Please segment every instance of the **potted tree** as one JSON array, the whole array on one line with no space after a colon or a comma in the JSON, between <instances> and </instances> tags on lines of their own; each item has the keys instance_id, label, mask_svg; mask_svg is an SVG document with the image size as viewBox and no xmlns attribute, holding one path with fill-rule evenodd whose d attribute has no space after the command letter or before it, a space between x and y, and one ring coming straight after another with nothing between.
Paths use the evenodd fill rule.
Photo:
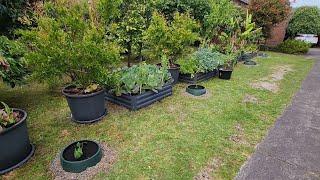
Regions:
<instances>
[{"instance_id":1,"label":"potted tree","mask_svg":"<svg viewBox=\"0 0 320 180\"><path fill-rule=\"evenodd\" d=\"M9 106L2 102L3 109L0 109L0 145L1 149L0 158L0 175L4 174L24 164L31 158L34 153L35 148L30 142L28 132L26 120L27 120L27 113L23 110L14 108L10 108Z\"/></svg>"},{"instance_id":2,"label":"potted tree","mask_svg":"<svg viewBox=\"0 0 320 180\"><path fill-rule=\"evenodd\" d=\"M176 60L187 50L189 46L193 45L195 41L199 39L199 34L194 31L200 26L190 17L189 13L185 14L175 13L172 22L168 23L163 15L159 14L158 12L154 12L152 18L150 25L144 34L144 38L147 50L153 59L160 60L163 56L167 57L169 63L169 67L168 69L174 79L173 84L175 84L178 82L179 76L180 65L176 63Z\"/></svg>"},{"instance_id":3,"label":"potted tree","mask_svg":"<svg viewBox=\"0 0 320 180\"><path fill-rule=\"evenodd\" d=\"M93 141L87 140L83 140L81 141L73 142L65 148L63 150L60 155L60 162L62 167L65 171L75 173L79 173L84 171L89 167L95 166L95 165L101 161L102 156L102 152L101 148L98 143Z\"/></svg>"},{"instance_id":4,"label":"potted tree","mask_svg":"<svg viewBox=\"0 0 320 180\"><path fill-rule=\"evenodd\" d=\"M46 2L44 16L41 16L38 21L38 26L29 30L21 31L22 39L28 46L30 51L27 53L26 57L33 72L33 77L41 81L45 81L49 83L61 82L61 79L66 80L62 82L67 84L62 91L68 102L71 112L73 121L80 123L91 123L102 119L107 113L104 98L105 94L104 85L108 85L109 81L110 70L119 62L120 58L119 47L113 42L106 40L105 33L104 22L95 10L96 6L92 3L81 1L75 1L65 4L63 0L54 2Z\"/></svg>"},{"instance_id":5,"label":"potted tree","mask_svg":"<svg viewBox=\"0 0 320 180\"><path fill-rule=\"evenodd\" d=\"M124 68L114 73L115 81L116 82L112 88L108 91L106 96L107 100L117 104L125 107L131 110L138 110L164 98L172 95L172 86L171 84L173 80L165 65L161 67L155 65L151 65L144 63L140 63L139 65L135 65L129 68ZM166 62L163 62L164 65Z\"/></svg>"},{"instance_id":6,"label":"potted tree","mask_svg":"<svg viewBox=\"0 0 320 180\"><path fill-rule=\"evenodd\" d=\"M224 63L222 67L220 68L219 69L219 78L222 79L226 80L230 80L231 78L234 66L236 64L237 58L236 60L235 56L231 55L225 55L224 58Z\"/></svg>"}]
</instances>

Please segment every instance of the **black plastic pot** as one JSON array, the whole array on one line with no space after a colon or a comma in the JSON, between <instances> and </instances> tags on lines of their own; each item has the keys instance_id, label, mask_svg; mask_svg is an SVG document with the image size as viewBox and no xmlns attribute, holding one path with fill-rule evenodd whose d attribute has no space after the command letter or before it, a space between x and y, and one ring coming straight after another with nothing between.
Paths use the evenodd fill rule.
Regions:
<instances>
[{"instance_id":1,"label":"black plastic pot","mask_svg":"<svg viewBox=\"0 0 320 180\"><path fill-rule=\"evenodd\" d=\"M206 73L198 73L194 75L194 77L191 76L191 74L180 74L179 79L179 81L188 83L192 84L196 84L197 82L201 82L212 78L218 75L218 70L214 70Z\"/></svg>"},{"instance_id":2,"label":"black plastic pot","mask_svg":"<svg viewBox=\"0 0 320 180\"><path fill-rule=\"evenodd\" d=\"M191 94L195 96L200 96L206 94L206 90L204 86L198 85L189 85L188 87L187 85L186 92L189 92L187 93Z\"/></svg>"},{"instance_id":3,"label":"black plastic pot","mask_svg":"<svg viewBox=\"0 0 320 180\"><path fill-rule=\"evenodd\" d=\"M231 79L232 73L234 71L230 70L219 69L219 77L220 79L229 80Z\"/></svg>"},{"instance_id":4,"label":"black plastic pot","mask_svg":"<svg viewBox=\"0 0 320 180\"><path fill-rule=\"evenodd\" d=\"M176 67L170 67L168 70L170 73L174 81L173 81L172 85L173 85L177 84L179 80L180 66L181 65L175 64Z\"/></svg>"},{"instance_id":5,"label":"black plastic pot","mask_svg":"<svg viewBox=\"0 0 320 180\"><path fill-rule=\"evenodd\" d=\"M134 95L122 94L121 96L117 96L112 93L106 93L106 99L109 101L114 103L125 107L131 110L137 110L150 105L155 102L159 101L167 97L172 95L172 85L170 84L166 84L168 85L163 86L163 88L159 90L158 91L157 93L152 91L148 91L138 95Z\"/></svg>"},{"instance_id":6,"label":"black plastic pot","mask_svg":"<svg viewBox=\"0 0 320 180\"><path fill-rule=\"evenodd\" d=\"M107 114L107 110L105 106L105 90L102 90L94 93L83 95L75 95L66 93L65 90L69 87L67 87L62 90L63 95L66 97L69 107L71 111L73 121L77 122L78 123L92 123L101 120Z\"/></svg>"},{"instance_id":7,"label":"black plastic pot","mask_svg":"<svg viewBox=\"0 0 320 180\"><path fill-rule=\"evenodd\" d=\"M19 167L25 163L31 158L34 153L35 148L30 142L27 127L27 114L24 110L14 108L13 111L19 112L23 114L23 118L16 124L0 132L0 175L4 174L14 169Z\"/></svg>"},{"instance_id":8,"label":"black plastic pot","mask_svg":"<svg viewBox=\"0 0 320 180\"><path fill-rule=\"evenodd\" d=\"M60 157L61 166L65 171L75 173L79 173L84 171L89 167L95 166L95 165L101 161L102 155L102 151L98 143L97 143L93 141L86 140L82 140L84 141L78 141L73 143L69 145L61 152ZM79 159L75 159L74 155L74 151L77 146L77 142L83 143L83 154L81 158Z\"/></svg>"}]
</instances>

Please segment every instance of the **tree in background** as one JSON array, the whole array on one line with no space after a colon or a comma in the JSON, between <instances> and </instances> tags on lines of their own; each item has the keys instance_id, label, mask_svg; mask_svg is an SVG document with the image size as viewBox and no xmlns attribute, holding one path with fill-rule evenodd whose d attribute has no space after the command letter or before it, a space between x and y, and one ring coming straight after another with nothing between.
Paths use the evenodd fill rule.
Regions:
<instances>
[{"instance_id":1,"label":"tree in background","mask_svg":"<svg viewBox=\"0 0 320 180\"><path fill-rule=\"evenodd\" d=\"M0 7L0 35L4 35L11 36L13 35L13 30L17 28L22 28L30 26L34 24L35 23L34 12L35 11L37 11L37 7L39 4L38 2L41 0L1 0Z\"/></svg>"},{"instance_id":2,"label":"tree in background","mask_svg":"<svg viewBox=\"0 0 320 180\"><path fill-rule=\"evenodd\" d=\"M283 21L289 17L291 10L290 4L289 0L251 0L249 6L249 11L253 16L253 20L258 26L263 28L262 29L263 33L266 38L270 37L271 28L278 23L282 22Z\"/></svg>"},{"instance_id":3,"label":"tree in background","mask_svg":"<svg viewBox=\"0 0 320 180\"><path fill-rule=\"evenodd\" d=\"M320 45L320 9L317 7L301 7L296 10L295 11L293 16L289 23L289 25L287 31L289 36L291 37L295 37L298 33L307 34L313 34L318 35L319 40L318 41L318 45Z\"/></svg>"}]
</instances>

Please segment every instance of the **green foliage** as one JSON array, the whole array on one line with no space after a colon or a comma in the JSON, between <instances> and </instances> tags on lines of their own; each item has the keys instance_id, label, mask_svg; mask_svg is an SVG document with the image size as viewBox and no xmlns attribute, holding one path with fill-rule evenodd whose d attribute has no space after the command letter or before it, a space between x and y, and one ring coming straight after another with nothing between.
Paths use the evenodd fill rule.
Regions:
<instances>
[{"instance_id":1,"label":"green foliage","mask_svg":"<svg viewBox=\"0 0 320 180\"><path fill-rule=\"evenodd\" d=\"M78 160L79 159L83 156L83 143L78 142L76 145L75 149L74 150L74 158Z\"/></svg>"},{"instance_id":2,"label":"green foliage","mask_svg":"<svg viewBox=\"0 0 320 180\"><path fill-rule=\"evenodd\" d=\"M3 102L1 102L1 103L4 108L2 109L0 109L0 132L11 125L15 124L18 120L19 122L19 113L13 111L8 105Z\"/></svg>"},{"instance_id":3,"label":"green foliage","mask_svg":"<svg viewBox=\"0 0 320 180\"><path fill-rule=\"evenodd\" d=\"M304 34L316 34L316 35L320 34L320 9L317 7L301 7L297 9L296 9L292 18L289 23L288 29L287 30L289 35L293 37L299 33Z\"/></svg>"},{"instance_id":4,"label":"green foliage","mask_svg":"<svg viewBox=\"0 0 320 180\"><path fill-rule=\"evenodd\" d=\"M250 0L249 10L252 15L253 13L253 21L257 23L258 26L263 28L263 33L265 37L269 37L272 26L283 21L288 18L291 11L291 8L289 0Z\"/></svg>"},{"instance_id":5,"label":"green foliage","mask_svg":"<svg viewBox=\"0 0 320 180\"><path fill-rule=\"evenodd\" d=\"M157 0L155 4L156 9L160 12L165 15L166 19L170 21L174 19L174 15L176 12L183 13L190 12L192 17L201 22L203 22L206 15L209 14L210 10L210 1L206 0L191 0L193 1L187 0Z\"/></svg>"},{"instance_id":6,"label":"green foliage","mask_svg":"<svg viewBox=\"0 0 320 180\"><path fill-rule=\"evenodd\" d=\"M205 73L217 69L218 66L223 64L225 56L223 54L216 52L212 52L210 49L206 48L200 48L200 49L189 56L188 57L179 59L178 63L180 64L180 71L184 74L189 74L193 75L197 73Z\"/></svg>"},{"instance_id":7,"label":"green foliage","mask_svg":"<svg viewBox=\"0 0 320 180\"><path fill-rule=\"evenodd\" d=\"M15 85L23 83L24 80L27 73L26 65L25 60L23 57L25 53L25 48L21 43L14 41L9 40L8 38L4 36L0 36L0 79L12 87L15 87Z\"/></svg>"},{"instance_id":8,"label":"green foliage","mask_svg":"<svg viewBox=\"0 0 320 180\"><path fill-rule=\"evenodd\" d=\"M151 53L151 57L156 59L160 59L164 54L170 58L172 64L175 58L183 53L185 49L196 41L199 37L198 33L195 30L199 27L197 23L191 18L189 14L185 14L175 13L172 23L168 23L162 15L154 11L152 18L151 23L149 27L144 34L144 39L146 43L147 48Z\"/></svg>"},{"instance_id":9,"label":"green foliage","mask_svg":"<svg viewBox=\"0 0 320 180\"><path fill-rule=\"evenodd\" d=\"M240 17L235 18L231 18L227 30L220 33L221 34L217 37L217 41L215 44L211 44L211 48L212 47L214 51L217 51L221 53L233 56L237 56L241 54L243 52L253 52L257 51L258 47L257 45L262 36L261 28L257 28L254 22L252 22L252 15L247 12L245 19L243 19Z\"/></svg>"},{"instance_id":10,"label":"green foliage","mask_svg":"<svg viewBox=\"0 0 320 180\"><path fill-rule=\"evenodd\" d=\"M119 96L122 94L140 94L146 91L151 90L155 92L163 87L167 83L172 81L171 76L166 67L159 67L155 65L149 65L145 63L140 63L142 64L131 66L133 67L121 69L114 73L114 75L117 79L116 83L112 90L115 94Z\"/></svg>"},{"instance_id":11,"label":"green foliage","mask_svg":"<svg viewBox=\"0 0 320 180\"><path fill-rule=\"evenodd\" d=\"M23 41L28 45L30 50L26 57L33 72L33 77L38 80L53 83L67 76L72 83L84 88L93 83L104 84L108 83L110 70L120 61L119 48L116 43L106 40L105 35L106 33L102 18L96 11L96 4L76 1L72 2L64 0L60 0L53 3L49 2L45 3L44 15L38 19L38 27L20 32Z\"/></svg>"},{"instance_id":12,"label":"green foliage","mask_svg":"<svg viewBox=\"0 0 320 180\"><path fill-rule=\"evenodd\" d=\"M303 41L297 40L287 40L278 45L276 49L280 52L290 54L304 54L308 52L311 46L310 44Z\"/></svg>"},{"instance_id":13,"label":"green foliage","mask_svg":"<svg viewBox=\"0 0 320 180\"><path fill-rule=\"evenodd\" d=\"M0 7L0 34L3 35L7 35L12 36L12 30L16 28L20 28L32 25L33 24L35 20L33 12L33 5L37 3L37 0L1 0Z\"/></svg>"},{"instance_id":14,"label":"green foliage","mask_svg":"<svg viewBox=\"0 0 320 180\"><path fill-rule=\"evenodd\" d=\"M233 26L234 20L236 18L242 17L241 16L241 12L242 10L235 5L232 1L228 0L212 0L210 13L206 17L205 15L204 26L204 35L207 40L210 41L213 39L222 32L230 31L232 30L230 26Z\"/></svg>"}]
</instances>

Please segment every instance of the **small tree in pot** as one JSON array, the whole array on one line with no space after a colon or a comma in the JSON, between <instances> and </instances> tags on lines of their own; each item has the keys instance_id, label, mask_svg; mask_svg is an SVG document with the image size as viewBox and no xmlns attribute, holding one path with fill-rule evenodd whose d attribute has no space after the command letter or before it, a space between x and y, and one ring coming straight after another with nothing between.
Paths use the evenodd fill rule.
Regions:
<instances>
[{"instance_id":1,"label":"small tree in pot","mask_svg":"<svg viewBox=\"0 0 320 180\"><path fill-rule=\"evenodd\" d=\"M89 123L99 120L107 113L104 100L104 91L103 84L108 84L109 72L120 60L119 49L116 44L105 39L105 30L103 22L95 9L94 1L88 3L81 1L73 1L67 3L63 0L45 3L45 10L43 16L39 17L38 27L25 31L21 31L23 41L28 44L30 51L26 57L33 72L33 77L41 81L45 81L50 83L68 77L69 85L63 89L62 93L66 96L72 115L74 121L81 123Z\"/></svg>"},{"instance_id":2,"label":"small tree in pot","mask_svg":"<svg viewBox=\"0 0 320 180\"><path fill-rule=\"evenodd\" d=\"M177 65L175 61L187 50L190 45L194 44L195 41L199 39L199 35L196 31L199 27L198 23L192 19L188 13L185 14L175 13L172 22L168 23L163 15L159 14L158 12L154 12L152 18L151 23L149 27L144 34L144 39L146 42L147 51L149 51L152 58L159 60L164 56L168 57L169 63L169 70L174 80L174 84L178 82L179 74L179 65Z\"/></svg>"}]
</instances>

